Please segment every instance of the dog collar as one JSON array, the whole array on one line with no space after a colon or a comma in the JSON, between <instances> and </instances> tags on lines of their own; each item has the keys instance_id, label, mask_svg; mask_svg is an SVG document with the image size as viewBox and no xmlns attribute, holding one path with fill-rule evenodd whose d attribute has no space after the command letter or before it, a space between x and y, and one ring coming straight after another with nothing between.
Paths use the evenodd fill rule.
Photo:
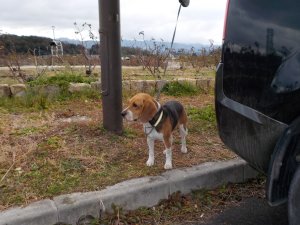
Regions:
<instances>
[{"instance_id":1,"label":"dog collar","mask_svg":"<svg viewBox=\"0 0 300 225\"><path fill-rule=\"evenodd\" d=\"M163 118L164 113L162 107L160 107L160 108L154 116L149 122L152 127L156 128L161 122Z\"/></svg>"}]
</instances>

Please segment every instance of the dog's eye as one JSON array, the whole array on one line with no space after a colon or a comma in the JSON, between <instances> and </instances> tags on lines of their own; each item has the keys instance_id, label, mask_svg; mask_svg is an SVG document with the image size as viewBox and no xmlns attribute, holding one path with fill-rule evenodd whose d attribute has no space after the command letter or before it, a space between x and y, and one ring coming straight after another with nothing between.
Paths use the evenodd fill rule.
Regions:
<instances>
[{"instance_id":1,"label":"dog's eye","mask_svg":"<svg viewBox=\"0 0 300 225\"><path fill-rule=\"evenodd\" d=\"M133 103L133 107L136 108L139 106L135 103Z\"/></svg>"}]
</instances>

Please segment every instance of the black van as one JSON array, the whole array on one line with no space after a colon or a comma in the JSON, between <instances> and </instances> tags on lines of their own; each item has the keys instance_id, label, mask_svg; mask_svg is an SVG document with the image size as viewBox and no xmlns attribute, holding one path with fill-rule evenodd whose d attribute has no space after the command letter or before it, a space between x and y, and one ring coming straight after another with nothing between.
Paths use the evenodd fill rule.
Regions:
<instances>
[{"instance_id":1,"label":"black van","mask_svg":"<svg viewBox=\"0 0 300 225\"><path fill-rule=\"evenodd\" d=\"M278 205L288 200L289 216L290 224L300 224L300 85L300 0L228 0L224 30L221 62L218 66L216 80L216 110L219 133L224 143L256 169L267 175L267 183L266 190L268 202L272 205Z\"/></svg>"}]
</instances>

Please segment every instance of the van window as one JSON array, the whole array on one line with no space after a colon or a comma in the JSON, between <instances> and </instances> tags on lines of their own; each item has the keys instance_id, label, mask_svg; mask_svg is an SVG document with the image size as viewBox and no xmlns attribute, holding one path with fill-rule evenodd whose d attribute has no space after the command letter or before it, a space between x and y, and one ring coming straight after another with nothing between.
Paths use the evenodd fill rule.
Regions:
<instances>
[{"instance_id":1,"label":"van window","mask_svg":"<svg viewBox=\"0 0 300 225\"><path fill-rule=\"evenodd\" d=\"M223 47L223 61L224 65L223 78L224 92L227 97L253 108L279 121L288 123L300 115L300 6L300 0L275 0L271 1L263 0L231 0L228 13L226 28L226 35Z\"/></svg>"}]
</instances>

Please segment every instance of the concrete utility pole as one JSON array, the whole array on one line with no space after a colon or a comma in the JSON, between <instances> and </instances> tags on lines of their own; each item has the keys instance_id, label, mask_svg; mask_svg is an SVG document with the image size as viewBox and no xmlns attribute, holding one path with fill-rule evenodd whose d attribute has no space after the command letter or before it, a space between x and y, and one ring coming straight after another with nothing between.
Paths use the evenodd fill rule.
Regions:
<instances>
[{"instance_id":1,"label":"concrete utility pole","mask_svg":"<svg viewBox=\"0 0 300 225\"><path fill-rule=\"evenodd\" d=\"M104 128L110 131L121 134L123 131L123 123L121 115L122 107L122 84L121 61L121 47L120 24L120 4L119 0L99 0L100 40L101 73L102 98L103 108L103 124Z\"/></svg>"}]
</instances>

